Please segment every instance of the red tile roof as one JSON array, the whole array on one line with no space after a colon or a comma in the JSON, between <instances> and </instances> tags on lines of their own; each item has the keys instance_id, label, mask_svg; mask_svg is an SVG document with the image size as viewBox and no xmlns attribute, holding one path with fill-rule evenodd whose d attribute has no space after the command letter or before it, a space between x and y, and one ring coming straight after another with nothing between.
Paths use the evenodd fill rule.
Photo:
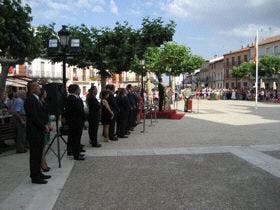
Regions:
<instances>
[{"instance_id":1,"label":"red tile roof","mask_svg":"<svg viewBox=\"0 0 280 210\"><path fill-rule=\"evenodd\" d=\"M264 39L260 41L259 42L259 46L262 45L275 42L278 41L280 41L280 35L278 35Z\"/></svg>"},{"instance_id":2,"label":"red tile roof","mask_svg":"<svg viewBox=\"0 0 280 210\"><path fill-rule=\"evenodd\" d=\"M277 36L273 36L262 40L259 40L259 46L271 43L278 41L280 41L280 35L275 35ZM251 47L245 47L241 49L229 52L229 53L224 54L224 56L238 53L249 50L255 46L253 45L249 46Z\"/></svg>"},{"instance_id":3,"label":"red tile roof","mask_svg":"<svg viewBox=\"0 0 280 210\"><path fill-rule=\"evenodd\" d=\"M225 57L227 55L239 53L245 51L249 51L250 49L250 47L246 47L235 51L231 51L231 52L224 54Z\"/></svg>"}]
</instances>

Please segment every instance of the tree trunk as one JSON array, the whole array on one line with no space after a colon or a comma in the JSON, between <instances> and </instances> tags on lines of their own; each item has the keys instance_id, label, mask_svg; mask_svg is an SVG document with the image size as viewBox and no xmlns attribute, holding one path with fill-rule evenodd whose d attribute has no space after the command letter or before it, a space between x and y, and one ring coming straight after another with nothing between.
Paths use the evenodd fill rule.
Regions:
<instances>
[{"instance_id":1,"label":"tree trunk","mask_svg":"<svg viewBox=\"0 0 280 210\"><path fill-rule=\"evenodd\" d=\"M5 91L6 83L7 78L10 65L8 64L10 63L1 63L2 69L0 80L0 94L4 92Z\"/></svg>"}]
</instances>

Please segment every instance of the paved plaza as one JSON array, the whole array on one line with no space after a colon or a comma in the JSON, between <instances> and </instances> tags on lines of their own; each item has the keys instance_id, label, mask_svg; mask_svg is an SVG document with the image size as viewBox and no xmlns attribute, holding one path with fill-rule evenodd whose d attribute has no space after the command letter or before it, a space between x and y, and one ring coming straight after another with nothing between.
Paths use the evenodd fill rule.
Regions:
<instances>
[{"instance_id":1,"label":"paved plaza","mask_svg":"<svg viewBox=\"0 0 280 210\"><path fill-rule=\"evenodd\" d=\"M193 100L193 113L187 113L185 117L180 120L160 120L152 125L147 119L146 132L141 134L142 125L138 126L128 139L121 139L116 142L106 143L102 142L102 148L93 148L89 147L87 130L84 132L82 141L86 146L86 161L78 162L65 157L62 162L62 168L58 168L57 159L49 152L48 161L52 169L49 174L53 177L45 186L32 185L28 176L28 154L16 154L12 151L2 154L0 158L0 209L279 209L280 201L280 105L273 104L259 103L256 110L254 102L242 101L223 101ZM183 110L183 104L179 103L179 109Z\"/></svg>"}]
</instances>

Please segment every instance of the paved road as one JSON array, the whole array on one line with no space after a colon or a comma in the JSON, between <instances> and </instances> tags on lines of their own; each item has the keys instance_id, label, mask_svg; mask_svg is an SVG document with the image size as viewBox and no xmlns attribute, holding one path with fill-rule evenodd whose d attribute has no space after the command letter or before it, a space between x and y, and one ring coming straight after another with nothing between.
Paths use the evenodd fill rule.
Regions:
<instances>
[{"instance_id":1,"label":"paved road","mask_svg":"<svg viewBox=\"0 0 280 210\"><path fill-rule=\"evenodd\" d=\"M80 163L64 157L62 170L57 168L56 160L51 153L48 157L53 169L50 174L54 176L47 186L42 187L31 185L27 176L28 154L17 154L0 157L0 185L0 209L70 209L68 207L90 209L165 209L278 209L280 205L279 201L280 156L280 105L259 103L257 111L253 102L241 101L212 101L202 100L193 102L193 113L189 113L181 120L161 120L152 127L147 126L147 133L141 134L141 126L137 127L129 139L122 139L118 142L102 143L102 148L87 148L87 161ZM88 146L88 136L85 130L82 141ZM181 103L178 109L182 109Z\"/></svg>"}]
</instances>

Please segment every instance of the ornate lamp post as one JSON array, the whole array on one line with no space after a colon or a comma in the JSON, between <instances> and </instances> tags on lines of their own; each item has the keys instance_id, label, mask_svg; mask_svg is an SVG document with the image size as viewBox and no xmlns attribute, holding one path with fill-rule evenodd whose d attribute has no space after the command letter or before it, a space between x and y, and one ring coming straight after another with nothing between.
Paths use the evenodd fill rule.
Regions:
<instances>
[{"instance_id":1,"label":"ornate lamp post","mask_svg":"<svg viewBox=\"0 0 280 210\"><path fill-rule=\"evenodd\" d=\"M64 25L63 25L61 30L58 33L59 38L63 56L63 82L64 90L66 90L66 51L68 47L69 43L69 39L70 33L67 29L68 28Z\"/></svg>"},{"instance_id":2,"label":"ornate lamp post","mask_svg":"<svg viewBox=\"0 0 280 210\"><path fill-rule=\"evenodd\" d=\"M48 54L53 57L62 56L63 68L63 84L65 91L66 89L66 60L68 56L73 56L78 54L80 50L80 39L74 39L70 38L70 32L65 25L62 25L62 29L58 32L59 39L49 39L48 42Z\"/></svg>"}]
</instances>

